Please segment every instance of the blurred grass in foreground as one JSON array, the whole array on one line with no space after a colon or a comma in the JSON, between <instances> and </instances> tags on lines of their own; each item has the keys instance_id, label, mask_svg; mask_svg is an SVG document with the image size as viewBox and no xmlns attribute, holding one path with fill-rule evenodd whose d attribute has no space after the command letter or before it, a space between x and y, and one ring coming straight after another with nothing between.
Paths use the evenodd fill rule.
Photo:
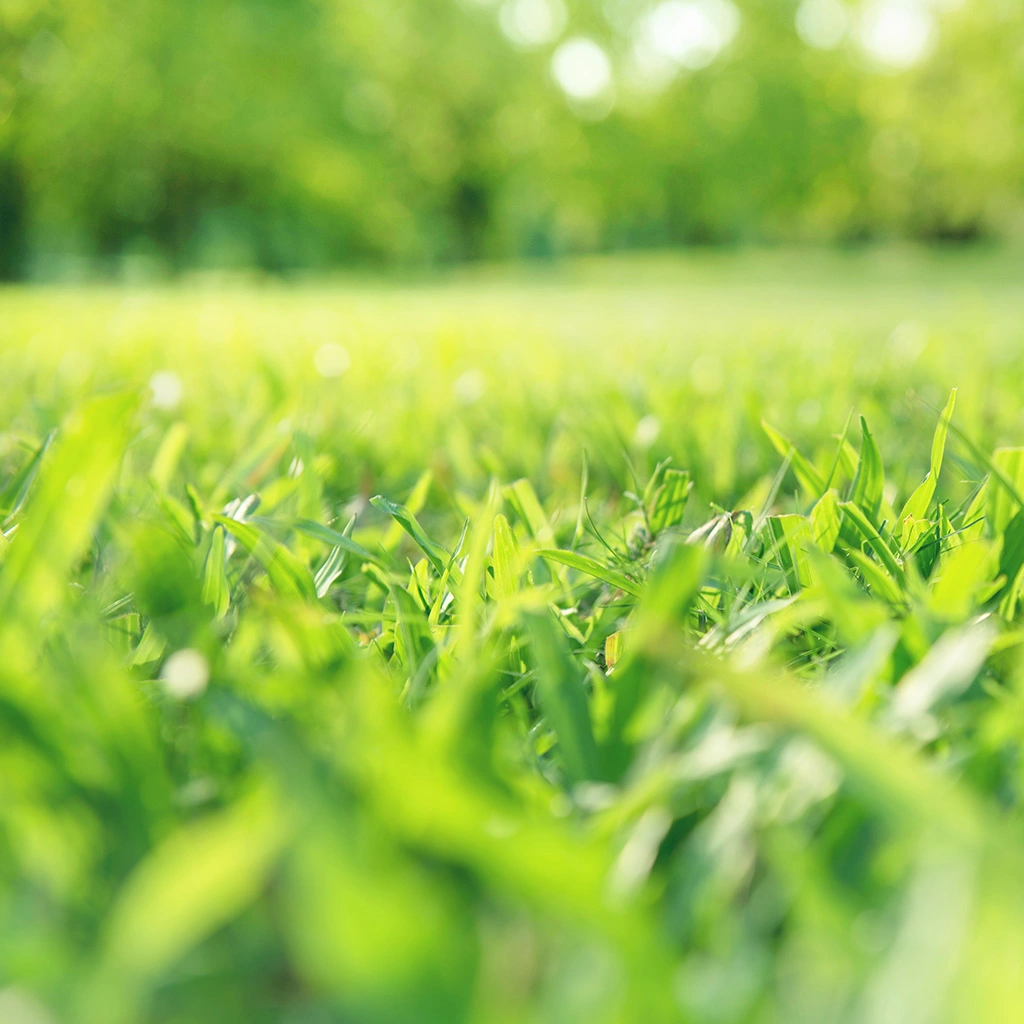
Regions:
<instances>
[{"instance_id":1,"label":"blurred grass in foreground","mask_svg":"<svg viewBox=\"0 0 1024 1024\"><path fill-rule=\"evenodd\" d=\"M1024 454L1021 391L1023 297L1010 255L942 256L785 254L571 264L542 277L485 271L440 282L307 288L201 286L164 291L7 291L0 294L3 562L0 572L0 1019L13 1022L396 1021L1013 1021L1019 1016L1022 916L1020 595L1024 585Z\"/></svg>"}]
</instances>

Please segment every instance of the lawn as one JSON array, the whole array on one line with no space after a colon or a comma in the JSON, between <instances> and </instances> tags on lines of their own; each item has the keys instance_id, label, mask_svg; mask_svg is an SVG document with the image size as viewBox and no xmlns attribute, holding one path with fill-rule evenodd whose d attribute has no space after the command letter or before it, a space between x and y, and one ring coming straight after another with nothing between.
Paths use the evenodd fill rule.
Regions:
<instances>
[{"instance_id":1,"label":"lawn","mask_svg":"<svg viewBox=\"0 0 1024 1024\"><path fill-rule=\"evenodd\" d=\"M656 1022L1018 1021L1024 995L1024 764L1024 629L1024 296L1012 252L856 250L616 258L385 281L351 276L327 284L200 277L171 286L0 290L0 515L0 1014L0 1021L86 1024Z\"/></svg>"}]
</instances>

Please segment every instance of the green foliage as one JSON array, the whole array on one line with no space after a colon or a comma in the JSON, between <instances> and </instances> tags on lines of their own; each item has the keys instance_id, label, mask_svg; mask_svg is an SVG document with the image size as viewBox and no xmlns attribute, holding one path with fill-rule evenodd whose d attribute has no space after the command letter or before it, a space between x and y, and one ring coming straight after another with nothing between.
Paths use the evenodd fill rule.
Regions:
<instances>
[{"instance_id":1,"label":"green foliage","mask_svg":"<svg viewBox=\"0 0 1024 1024\"><path fill-rule=\"evenodd\" d=\"M9 0L0 7L0 275L57 278L86 274L158 275L190 268L255 267L278 271L372 262L405 268L460 260L714 242L862 240L866 238L968 239L1019 235L1023 154L1018 75L1023 8L1009 0L897 3L887 32L935 41L906 66L891 66L864 49L872 18L889 0L695 0L686 8L641 0L586 4L549 0L314 0L288 4L262 0L215 0L186 6L154 0ZM579 103L560 88L552 66L561 45L583 36L602 48L611 70L611 84L590 102ZM836 19L849 27L822 50L800 38L804 15ZM523 19L540 26L524 39L512 26Z\"/></svg>"},{"instance_id":2,"label":"green foliage","mask_svg":"<svg viewBox=\"0 0 1024 1024\"><path fill-rule=\"evenodd\" d=\"M1016 1021L1024 940L1024 594L1024 511L1020 507L1020 298L969 286L971 321L983 343L963 367L961 322L940 308L921 359L876 344L882 299L823 312L812 289L770 338L758 289L726 340L711 344L682 330L680 310L709 302L705 294L647 284L643 290L512 288L243 294L8 293L0 296L3 540L0 550L0 1016L14 1020L131 1024L353 1020L391 1024L845 1020ZM347 372L324 376L322 350L355 323ZM856 311L861 344L822 340ZM859 454L847 441L852 406L864 411ZM563 317L587 338L544 336ZM975 321L979 293L1005 314ZM640 294L659 333L636 326ZM715 389L707 358L728 366ZM74 322L54 315L76 299Z\"/></svg>"}]
</instances>

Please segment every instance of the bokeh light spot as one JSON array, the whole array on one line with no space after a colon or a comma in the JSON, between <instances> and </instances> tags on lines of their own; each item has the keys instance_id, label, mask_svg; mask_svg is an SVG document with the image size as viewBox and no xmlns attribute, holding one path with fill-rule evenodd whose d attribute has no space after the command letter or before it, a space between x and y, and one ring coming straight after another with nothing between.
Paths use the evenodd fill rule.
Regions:
<instances>
[{"instance_id":1,"label":"bokeh light spot","mask_svg":"<svg viewBox=\"0 0 1024 1024\"><path fill-rule=\"evenodd\" d=\"M472 405L479 401L487 391L487 380L479 369L473 368L465 372L456 379L453 385L453 391L456 398L462 405Z\"/></svg>"},{"instance_id":2,"label":"bokeh light spot","mask_svg":"<svg viewBox=\"0 0 1024 1024\"><path fill-rule=\"evenodd\" d=\"M349 369L351 361L348 351L342 346L335 342L326 342L318 347L314 355L314 364L318 374L325 378L337 378L343 375Z\"/></svg>"},{"instance_id":3,"label":"bokeh light spot","mask_svg":"<svg viewBox=\"0 0 1024 1024\"><path fill-rule=\"evenodd\" d=\"M150 387L153 406L164 411L172 411L177 408L183 397L184 390L182 381L176 372L168 370L156 372L150 379Z\"/></svg>"},{"instance_id":4,"label":"bokeh light spot","mask_svg":"<svg viewBox=\"0 0 1024 1024\"><path fill-rule=\"evenodd\" d=\"M567 96L574 100L585 101L598 100L611 89L613 80L611 62L604 49L593 40L583 37L577 37L567 41L556 50L551 65L554 79Z\"/></svg>"},{"instance_id":5,"label":"bokeh light spot","mask_svg":"<svg viewBox=\"0 0 1024 1024\"><path fill-rule=\"evenodd\" d=\"M859 37L862 46L871 57L880 63L896 69L909 68L926 57L934 45L937 29L934 13L920 0L876 0L866 7L861 18Z\"/></svg>"},{"instance_id":6,"label":"bokeh light spot","mask_svg":"<svg viewBox=\"0 0 1024 1024\"><path fill-rule=\"evenodd\" d=\"M849 27L849 18L846 6L841 0L803 0L796 12L796 28L799 36L807 44L817 49L828 50L837 48L846 37Z\"/></svg>"},{"instance_id":7,"label":"bokeh light spot","mask_svg":"<svg viewBox=\"0 0 1024 1024\"><path fill-rule=\"evenodd\" d=\"M649 414L639 420L635 429L633 440L636 447L643 449L650 448L658 438L661 432L661 424L657 417Z\"/></svg>"},{"instance_id":8,"label":"bokeh light spot","mask_svg":"<svg viewBox=\"0 0 1024 1024\"><path fill-rule=\"evenodd\" d=\"M499 19L502 30L510 41L521 47L528 48L543 46L556 40L565 29L568 19L567 11L561 0L507 0L500 9Z\"/></svg>"},{"instance_id":9,"label":"bokeh light spot","mask_svg":"<svg viewBox=\"0 0 1024 1024\"><path fill-rule=\"evenodd\" d=\"M641 24L641 41L645 49L682 67L696 69L708 66L734 37L739 27L740 17L737 8L727 0L667 0L654 8Z\"/></svg>"},{"instance_id":10,"label":"bokeh light spot","mask_svg":"<svg viewBox=\"0 0 1024 1024\"><path fill-rule=\"evenodd\" d=\"M179 700L193 699L201 695L208 685L210 672L208 663L204 655L195 649L185 648L174 653L168 658L163 667L160 678L167 692L173 697Z\"/></svg>"}]
</instances>

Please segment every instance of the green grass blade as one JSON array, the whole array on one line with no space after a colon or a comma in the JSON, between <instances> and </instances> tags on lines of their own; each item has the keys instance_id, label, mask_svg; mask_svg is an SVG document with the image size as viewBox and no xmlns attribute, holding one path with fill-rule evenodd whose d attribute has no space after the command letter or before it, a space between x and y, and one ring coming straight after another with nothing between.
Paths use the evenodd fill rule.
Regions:
<instances>
[{"instance_id":1,"label":"green grass blade","mask_svg":"<svg viewBox=\"0 0 1024 1024\"><path fill-rule=\"evenodd\" d=\"M57 430L50 430L29 461L11 480L0 495L0 515L9 520L19 512L38 473L39 468L57 433Z\"/></svg>"},{"instance_id":2,"label":"green grass blade","mask_svg":"<svg viewBox=\"0 0 1024 1024\"><path fill-rule=\"evenodd\" d=\"M665 529L676 526L682 521L693 484L687 471L668 468L663 473L662 482L653 496L648 517L652 533L656 536Z\"/></svg>"},{"instance_id":3,"label":"green grass blade","mask_svg":"<svg viewBox=\"0 0 1024 1024\"><path fill-rule=\"evenodd\" d=\"M903 570L888 544L869 519L861 507L851 501L842 503L840 507L843 512L852 522L861 536L866 540L882 564L893 579L899 581L903 581Z\"/></svg>"},{"instance_id":4,"label":"green grass blade","mask_svg":"<svg viewBox=\"0 0 1024 1024\"><path fill-rule=\"evenodd\" d=\"M340 532L316 522L308 520L297 520L290 524L298 532L331 546L339 548L357 558L360 562L372 564L386 571L395 568L394 563L387 559L370 551L352 539L347 532Z\"/></svg>"},{"instance_id":5,"label":"green grass blade","mask_svg":"<svg viewBox=\"0 0 1024 1024\"><path fill-rule=\"evenodd\" d=\"M825 480L813 464L798 450L793 442L787 437L764 420L760 424L780 456L791 458L791 465L798 480L812 500L817 500L826 490Z\"/></svg>"},{"instance_id":6,"label":"green grass blade","mask_svg":"<svg viewBox=\"0 0 1024 1024\"><path fill-rule=\"evenodd\" d=\"M549 613L528 616L527 622L532 657L537 671L537 693L543 711L558 739L560 757L571 781L576 782L597 778L599 774L599 758L591 724L587 698L580 673L569 652L565 637Z\"/></svg>"},{"instance_id":7,"label":"green grass blade","mask_svg":"<svg viewBox=\"0 0 1024 1024\"><path fill-rule=\"evenodd\" d=\"M810 517L814 543L824 552L831 554L840 535L842 524L842 518L839 500L835 491L831 489L826 491L812 509Z\"/></svg>"},{"instance_id":8,"label":"green grass blade","mask_svg":"<svg viewBox=\"0 0 1024 1024\"><path fill-rule=\"evenodd\" d=\"M883 497L884 483L884 469L880 452L864 418L861 416L862 442L861 454L851 490L850 501L860 508L872 522L876 522Z\"/></svg>"},{"instance_id":9,"label":"green grass blade","mask_svg":"<svg viewBox=\"0 0 1024 1024\"><path fill-rule=\"evenodd\" d=\"M273 587L282 595L297 596L309 601L315 601L317 597L313 581L308 570L290 551L264 531L248 523L243 523L215 513L211 519L225 528L260 565L266 573Z\"/></svg>"},{"instance_id":10,"label":"green grass blade","mask_svg":"<svg viewBox=\"0 0 1024 1024\"><path fill-rule=\"evenodd\" d=\"M501 514L497 514L494 521L493 552L493 561L495 588L495 595L499 601L513 597L519 588L519 577L521 556L517 542L506 517Z\"/></svg>"},{"instance_id":11,"label":"green grass blade","mask_svg":"<svg viewBox=\"0 0 1024 1024\"><path fill-rule=\"evenodd\" d=\"M372 505L390 515L415 542L426 555L437 574L443 574L451 558L451 554L441 546L429 538L409 509L394 503L380 495L370 499Z\"/></svg>"},{"instance_id":12,"label":"green grass blade","mask_svg":"<svg viewBox=\"0 0 1024 1024\"><path fill-rule=\"evenodd\" d=\"M213 607L218 618L223 617L229 607L230 591L226 571L225 544L225 533L223 527L217 526L212 532L209 551L205 562L202 592L202 597L205 602Z\"/></svg>"},{"instance_id":13,"label":"green grass blade","mask_svg":"<svg viewBox=\"0 0 1024 1024\"><path fill-rule=\"evenodd\" d=\"M539 549L534 553L540 557L570 567L617 588L638 599L643 593L641 585L623 574L609 568L589 557L578 553L554 549Z\"/></svg>"},{"instance_id":14,"label":"green grass blade","mask_svg":"<svg viewBox=\"0 0 1024 1024\"><path fill-rule=\"evenodd\" d=\"M67 419L50 457L39 468L40 485L26 511L0 574L0 621L10 617L15 607L34 622L42 610L57 607L66 591L67 574L88 543L97 520L109 496L126 446L135 404L134 395L114 394L88 401Z\"/></svg>"},{"instance_id":15,"label":"green grass blade","mask_svg":"<svg viewBox=\"0 0 1024 1024\"><path fill-rule=\"evenodd\" d=\"M925 519L940 476L946 444L957 395L957 389L953 388L934 433L931 452L930 470L921 484L917 487L900 512L899 519L901 524L908 516L917 519Z\"/></svg>"}]
</instances>

